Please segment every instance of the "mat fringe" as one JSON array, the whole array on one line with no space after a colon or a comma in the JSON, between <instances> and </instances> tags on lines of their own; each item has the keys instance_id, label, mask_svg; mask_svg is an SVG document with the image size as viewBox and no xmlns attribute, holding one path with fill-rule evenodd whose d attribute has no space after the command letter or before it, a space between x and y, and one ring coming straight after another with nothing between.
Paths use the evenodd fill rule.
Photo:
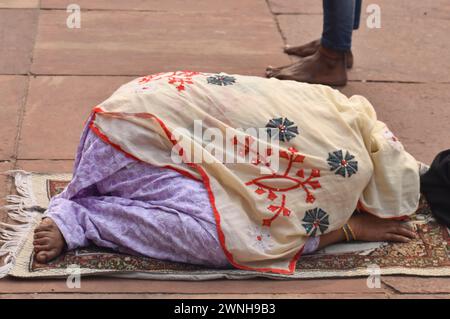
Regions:
<instances>
[{"instance_id":1,"label":"mat fringe","mask_svg":"<svg viewBox=\"0 0 450 319\"><path fill-rule=\"evenodd\" d=\"M31 180L32 173L20 170L11 170L0 174L9 176L14 178L15 187L19 195L8 195L6 198L7 205L1 208L6 211L9 219L18 224L0 222L0 257L4 257L4 265L0 266L0 278L7 276L15 265L17 255L25 243L27 236L39 220L41 215L35 199L33 195Z\"/></svg>"}]
</instances>

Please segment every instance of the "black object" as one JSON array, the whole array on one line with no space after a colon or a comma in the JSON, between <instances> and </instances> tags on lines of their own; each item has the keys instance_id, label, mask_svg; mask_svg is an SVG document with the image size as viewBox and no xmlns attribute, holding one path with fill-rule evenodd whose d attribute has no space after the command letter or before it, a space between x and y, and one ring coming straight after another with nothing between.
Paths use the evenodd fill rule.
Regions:
<instances>
[{"instance_id":1,"label":"black object","mask_svg":"<svg viewBox=\"0 0 450 319\"><path fill-rule=\"evenodd\" d=\"M450 149L438 154L433 161L429 169L425 174L421 176L421 190L428 202L435 218L440 222L444 224L448 227L450 227Z\"/></svg>"}]
</instances>

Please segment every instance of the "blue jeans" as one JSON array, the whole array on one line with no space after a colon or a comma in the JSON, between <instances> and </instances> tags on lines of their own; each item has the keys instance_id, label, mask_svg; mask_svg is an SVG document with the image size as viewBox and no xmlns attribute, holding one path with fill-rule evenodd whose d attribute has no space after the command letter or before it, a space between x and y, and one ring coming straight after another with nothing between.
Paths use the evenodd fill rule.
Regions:
<instances>
[{"instance_id":1,"label":"blue jeans","mask_svg":"<svg viewBox=\"0 0 450 319\"><path fill-rule=\"evenodd\" d=\"M322 45L327 48L340 51L347 51L351 49L352 39L352 32L359 28L362 2L362 0L323 0L324 21L321 42Z\"/></svg>"}]
</instances>

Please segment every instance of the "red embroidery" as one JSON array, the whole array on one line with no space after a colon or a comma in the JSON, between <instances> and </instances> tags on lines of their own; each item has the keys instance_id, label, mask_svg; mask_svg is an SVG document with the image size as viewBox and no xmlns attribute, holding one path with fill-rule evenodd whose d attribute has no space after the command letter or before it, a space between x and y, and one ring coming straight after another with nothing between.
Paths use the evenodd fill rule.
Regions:
<instances>
[{"instance_id":1,"label":"red embroidery","mask_svg":"<svg viewBox=\"0 0 450 319\"><path fill-rule=\"evenodd\" d=\"M139 80L139 84L145 84L151 81L158 80L165 78L169 79L168 80L168 84L172 84L176 87L179 92L184 91L186 87L186 84L193 84L192 76L201 74L200 72L190 71L176 71L174 72L164 73L159 73L151 75L147 75Z\"/></svg>"},{"instance_id":2,"label":"red embroidery","mask_svg":"<svg viewBox=\"0 0 450 319\"><path fill-rule=\"evenodd\" d=\"M271 218L265 219L263 221L263 226L267 226L270 227L273 221L281 215L286 217L290 215L291 211L287 206L287 198L285 193L300 188L306 193L305 201L308 203L313 203L316 199L312 192L312 191L322 187L321 186L320 182L316 179L320 177L320 169L312 169L308 178L305 179L305 172L303 168L297 170L294 176L290 175L294 164L304 162L305 156L299 154L295 148L289 148L289 151L280 151L280 157L289 161L287 168L282 174L275 172L269 175L256 178L246 183L247 186L255 185L257 188L254 192L259 195L265 195L269 201L273 202L281 196L281 203L276 205L274 204L268 206L267 209L274 214ZM282 188L278 188L267 185L263 182L271 179L282 179L290 181L295 184L291 186ZM255 165L263 164L270 168L270 163L265 160L266 159L258 154L257 161L252 162ZM266 152L270 155L272 150Z\"/></svg>"},{"instance_id":3,"label":"red embroidery","mask_svg":"<svg viewBox=\"0 0 450 319\"><path fill-rule=\"evenodd\" d=\"M246 157L248 154L250 157L250 162L254 165L264 164L268 169L275 173L275 172L270 166L270 161L266 158L271 156L273 152L271 148L266 148L266 155L260 154L254 146L255 139L251 136L246 136L239 139L236 135L232 140L233 144L237 146L237 152L240 157ZM242 138L244 141L243 143L241 142Z\"/></svg>"},{"instance_id":4,"label":"red embroidery","mask_svg":"<svg viewBox=\"0 0 450 319\"><path fill-rule=\"evenodd\" d=\"M286 195L282 193L282 198L281 205L272 205L268 206L268 210L269 210L275 214L270 218L268 219L263 219L263 226L266 226L270 227L272 222L282 213L284 217L285 216L289 216L291 212L287 207L286 209Z\"/></svg>"}]
</instances>

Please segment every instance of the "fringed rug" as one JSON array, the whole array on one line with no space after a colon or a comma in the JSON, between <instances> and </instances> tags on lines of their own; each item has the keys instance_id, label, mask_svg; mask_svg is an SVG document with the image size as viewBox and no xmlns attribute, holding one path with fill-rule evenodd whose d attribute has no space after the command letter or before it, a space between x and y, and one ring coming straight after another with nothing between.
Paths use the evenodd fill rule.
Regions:
<instances>
[{"instance_id":1,"label":"fringed rug","mask_svg":"<svg viewBox=\"0 0 450 319\"><path fill-rule=\"evenodd\" d=\"M65 277L76 271L82 275L101 275L164 280L203 280L224 278L233 279L244 279L258 277L281 279L343 277L367 276L377 271L382 275L398 274L424 276L450 276L449 233L448 229L436 223L426 202L422 199L419 209L413 217L411 222L417 230L419 237L407 244L379 243L362 243L340 244L329 247L311 256L303 256L297 264L294 275L284 275L238 270L211 269L185 264L163 261L150 258L120 254L96 247L91 247L68 252L48 264L39 264L34 259L32 243L33 231L47 207L51 197L61 192L71 179L71 174L60 174L56 175L28 173L21 171L9 172L15 179L15 184L18 195L11 195L7 198L9 205L5 207L10 219L14 224L2 224L0 256L4 256L6 264L0 268L0 275L7 275L24 278L53 277Z\"/></svg>"}]
</instances>

